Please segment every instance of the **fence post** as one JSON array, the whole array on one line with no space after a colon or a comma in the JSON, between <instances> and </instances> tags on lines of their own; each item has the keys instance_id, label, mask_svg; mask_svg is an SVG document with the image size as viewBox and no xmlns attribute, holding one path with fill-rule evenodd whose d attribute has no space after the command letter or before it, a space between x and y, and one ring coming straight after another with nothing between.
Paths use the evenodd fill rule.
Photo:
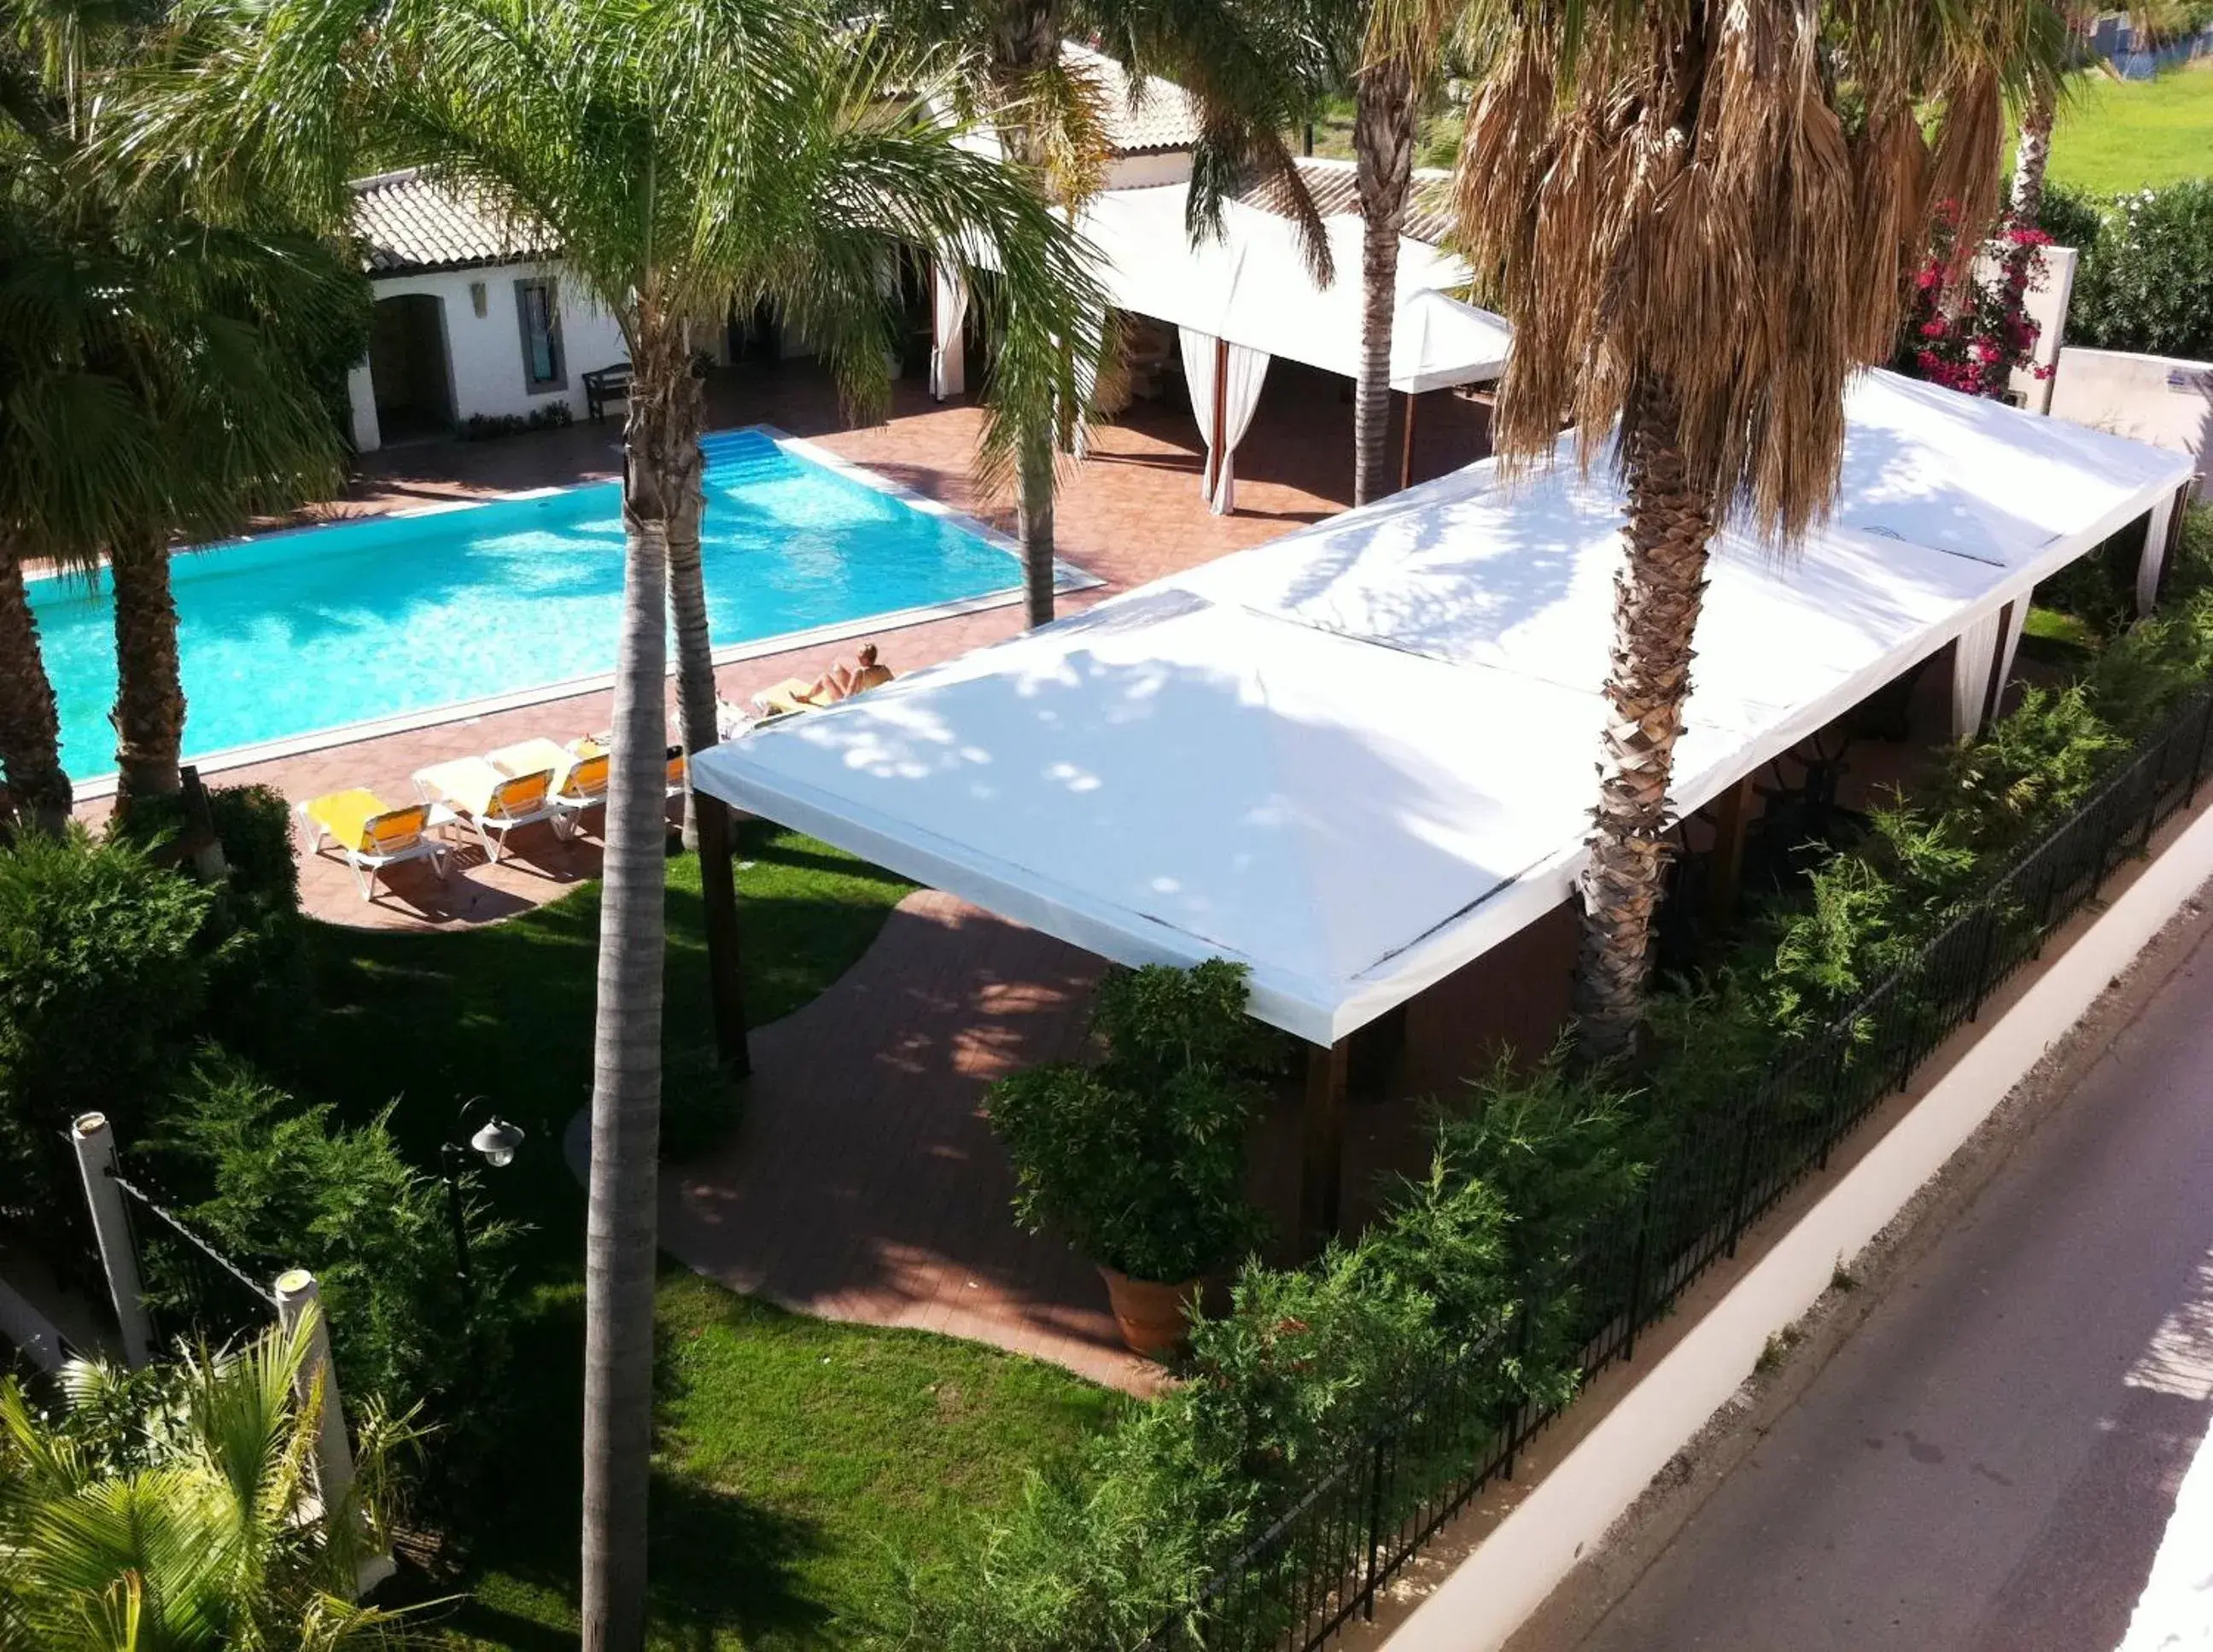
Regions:
<instances>
[{"instance_id":1,"label":"fence post","mask_svg":"<svg viewBox=\"0 0 2213 1652\"><path fill-rule=\"evenodd\" d=\"M1726 1255L1732 1259L1735 1257L1741 1236L1746 1223L1745 1202L1747 1192L1755 1125L1755 1108L1747 1107L1743 1131L1731 1202L1730 1228ZM1763 1086L1762 1095L1767 1093Z\"/></svg>"},{"instance_id":2,"label":"fence post","mask_svg":"<svg viewBox=\"0 0 2213 1652\"><path fill-rule=\"evenodd\" d=\"M2213 695L2202 699L2198 743L2191 770L2190 781L2185 800L2185 808L2194 805L2196 795L2204 776L2210 739L2213 739Z\"/></svg>"},{"instance_id":3,"label":"fence post","mask_svg":"<svg viewBox=\"0 0 2213 1652\"><path fill-rule=\"evenodd\" d=\"M1648 1175L1645 1196L1641 1203L1639 1224L1631 1257L1630 1288L1627 1299L1625 1338L1621 1356L1625 1362L1633 1361L1640 1318L1648 1258L1649 1231L1654 1201L1655 1184Z\"/></svg>"},{"instance_id":4,"label":"fence post","mask_svg":"<svg viewBox=\"0 0 2213 1652\"><path fill-rule=\"evenodd\" d=\"M309 1326L308 1345L295 1381L295 1396L302 1406L313 1402L320 1384L320 1396L315 1464L316 1489L326 1515L349 1502L354 1479L354 1468L339 1390L316 1282L310 1271L296 1268L279 1276L273 1289L281 1325L288 1334L296 1332L304 1320ZM356 1594L366 1592L393 1574L393 1564L387 1555L368 1555L357 1566Z\"/></svg>"},{"instance_id":5,"label":"fence post","mask_svg":"<svg viewBox=\"0 0 2213 1652\"><path fill-rule=\"evenodd\" d=\"M103 1268L118 1322L126 1363L134 1369L145 1367L151 1358L153 1336L124 1195L114 1180L116 1159L113 1131L103 1113L93 1111L76 1119L70 1136L82 1179Z\"/></svg>"},{"instance_id":6,"label":"fence post","mask_svg":"<svg viewBox=\"0 0 2213 1652\"><path fill-rule=\"evenodd\" d=\"M1367 1564L1363 1596L1363 1621L1373 1622L1381 1539L1386 1434L1379 1429L1372 1448L1368 1516Z\"/></svg>"}]
</instances>

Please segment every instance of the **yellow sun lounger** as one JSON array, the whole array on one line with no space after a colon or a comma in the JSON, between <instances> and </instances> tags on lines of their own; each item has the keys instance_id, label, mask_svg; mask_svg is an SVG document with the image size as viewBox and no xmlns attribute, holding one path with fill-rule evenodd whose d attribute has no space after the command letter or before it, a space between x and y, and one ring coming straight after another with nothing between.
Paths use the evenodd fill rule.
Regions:
<instances>
[{"instance_id":1,"label":"yellow sun lounger","mask_svg":"<svg viewBox=\"0 0 2213 1652\"><path fill-rule=\"evenodd\" d=\"M505 838L514 830L543 821L552 823L558 835L567 836L567 818L551 796L555 779L551 765L510 776L485 758L472 757L446 762L417 771L412 778L425 801L443 803L467 823L484 844L490 862L497 865Z\"/></svg>"},{"instance_id":2,"label":"yellow sun lounger","mask_svg":"<svg viewBox=\"0 0 2213 1652\"><path fill-rule=\"evenodd\" d=\"M682 796L688 787L688 771L686 760L680 747L672 747L667 760L665 781L665 797L674 799ZM612 753L601 737L585 736L571 742L567 749L573 760L581 765L595 762L606 764L611 761Z\"/></svg>"},{"instance_id":3,"label":"yellow sun lounger","mask_svg":"<svg viewBox=\"0 0 2213 1652\"><path fill-rule=\"evenodd\" d=\"M365 901L373 899L377 877L393 865L427 858L441 878L445 875L442 848L430 835L436 811L430 802L394 807L369 789L357 788L302 802L296 807L311 853L320 853L326 838L334 844L355 875Z\"/></svg>"},{"instance_id":4,"label":"yellow sun lounger","mask_svg":"<svg viewBox=\"0 0 2213 1652\"><path fill-rule=\"evenodd\" d=\"M586 810L604 804L608 781L608 759L603 753L582 756L542 736L491 752L486 760L501 772L514 777L543 771L551 776L547 802L572 824Z\"/></svg>"}]
</instances>

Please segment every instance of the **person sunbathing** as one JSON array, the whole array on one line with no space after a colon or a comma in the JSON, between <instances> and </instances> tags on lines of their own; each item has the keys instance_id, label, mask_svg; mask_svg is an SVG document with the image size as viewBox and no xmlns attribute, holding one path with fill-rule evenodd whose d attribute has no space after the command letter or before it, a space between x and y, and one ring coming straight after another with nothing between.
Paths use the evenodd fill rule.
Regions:
<instances>
[{"instance_id":1,"label":"person sunbathing","mask_svg":"<svg viewBox=\"0 0 2213 1652\"><path fill-rule=\"evenodd\" d=\"M879 661L877 646L871 643L862 644L856 654L856 666L851 668L838 662L812 683L798 698L818 705L833 703L892 680L893 674Z\"/></svg>"}]
</instances>

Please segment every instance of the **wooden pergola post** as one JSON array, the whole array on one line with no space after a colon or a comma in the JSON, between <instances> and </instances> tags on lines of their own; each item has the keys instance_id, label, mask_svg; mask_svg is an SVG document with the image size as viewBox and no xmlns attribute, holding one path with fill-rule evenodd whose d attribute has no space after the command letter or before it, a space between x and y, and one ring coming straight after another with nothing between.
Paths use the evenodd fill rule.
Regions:
<instances>
[{"instance_id":1,"label":"wooden pergola post","mask_svg":"<svg viewBox=\"0 0 2213 1652\"><path fill-rule=\"evenodd\" d=\"M751 1067L743 996L735 867L729 807L721 800L695 789L694 796L710 994L710 1010L718 1058L727 1072L738 1079L750 1076Z\"/></svg>"},{"instance_id":2,"label":"wooden pergola post","mask_svg":"<svg viewBox=\"0 0 2213 1652\"><path fill-rule=\"evenodd\" d=\"M1401 460L1399 487L1402 492L1411 485L1417 411L1419 398L1417 392L1403 393L1404 413Z\"/></svg>"},{"instance_id":3,"label":"wooden pergola post","mask_svg":"<svg viewBox=\"0 0 2213 1652\"><path fill-rule=\"evenodd\" d=\"M1735 913L1741 895L1746 844L1756 777L1747 774L1724 792L1717 802L1715 817L1716 837L1709 887L1709 917L1716 925L1725 924Z\"/></svg>"},{"instance_id":4,"label":"wooden pergola post","mask_svg":"<svg viewBox=\"0 0 2213 1652\"><path fill-rule=\"evenodd\" d=\"M1229 346L1226 338L1217 338L1214 367L1211 427L1205 471L1205 497L1210 507L1214 502L1226 464L1226 395L1228 374Z\"/></svg>"},{"instance_id":5,"label":"wooden pergola post","mask_svg":"<svg viewBox=\"0 0 2213 1652\"><path fill-rule=\"evenodd\" d=\"M1318 1253L1339 1228L1349 1047L1349 1040L1340 1040L1328 1046L1308 1045L1302 1132L1302 1175L1300 1201L1300 1239L1306 1253Z\"/></svg>"}]
</instances>

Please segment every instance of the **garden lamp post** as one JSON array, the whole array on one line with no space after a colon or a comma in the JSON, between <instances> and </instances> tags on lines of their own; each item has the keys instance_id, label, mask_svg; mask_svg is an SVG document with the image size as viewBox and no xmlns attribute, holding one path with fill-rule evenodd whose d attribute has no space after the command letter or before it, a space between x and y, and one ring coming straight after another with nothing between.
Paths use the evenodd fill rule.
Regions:
<instances>
[{"instance_id":1,"label":"garden lamp post","mask_svg":"<svg viewBox=\"0 0 2213 1652\"><path fill-rule=\"evenodd\" d=\"M487 1099L479 1096L464 1102L458 1114L454 1134L466 1140L450 1139L441 1144L441 1166L448 1192L448 1212L455 1245L457 1276L465 1300L472 1300L474 1293L460 1178L472 1152L494 1169L509 1165L526 1134L521 1128L490 1112ZM470 1133L471 1119L481 1109L484 1121Z\"/></svg>"}]
</instances>

